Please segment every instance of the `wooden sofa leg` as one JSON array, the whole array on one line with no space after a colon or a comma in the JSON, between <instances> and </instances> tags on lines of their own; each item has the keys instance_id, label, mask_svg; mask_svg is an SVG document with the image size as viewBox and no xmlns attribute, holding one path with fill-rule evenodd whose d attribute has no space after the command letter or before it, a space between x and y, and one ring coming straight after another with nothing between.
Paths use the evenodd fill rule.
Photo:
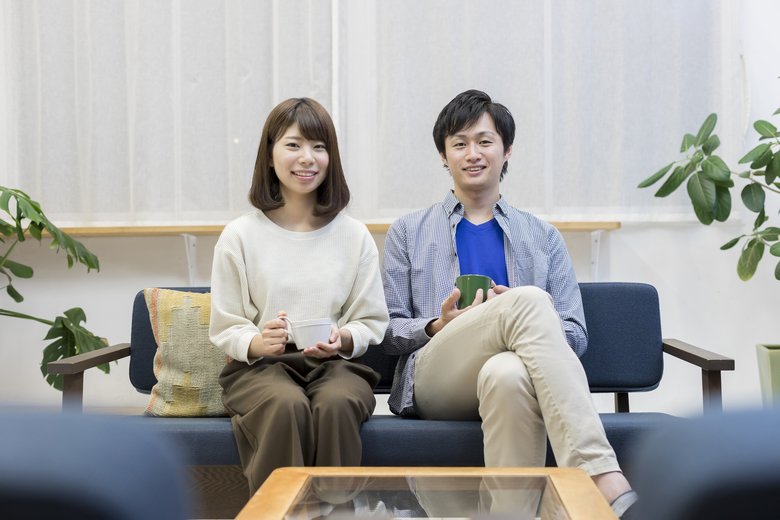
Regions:
<instances>
[{"instance_id":1,"label":"wooden sofa leg","mask_svg":"<svg viewBox=\"0 0 780 520\"><path fill-rule=\"evenodd\" d=\"M717 370L702 370L703 405L703 413L706 414L718 413L722 412L722 398L721 375L721 371Z\"/></svg>"},{"instance_id":2,"label":"wooden sofa leg","mask_svg":"<svg viewBox=\"0 0 780 520\"><path fill-rule=\"evenodd\" d=\"M64 411L76 413L81 413L83 409L83 371L75 374L63 374L62 407Z\"/></svg>"}]
</instances>

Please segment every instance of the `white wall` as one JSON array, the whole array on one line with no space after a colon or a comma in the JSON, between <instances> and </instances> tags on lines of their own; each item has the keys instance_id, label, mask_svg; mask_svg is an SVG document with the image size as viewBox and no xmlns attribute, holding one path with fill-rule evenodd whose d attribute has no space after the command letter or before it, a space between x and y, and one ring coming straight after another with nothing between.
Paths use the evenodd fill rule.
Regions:
<instances>
[{"instance_id":1,"label":"white wall","mask_svg":"<svg viewBox=\"0 0 780 520\"><path fill-rule=\"evenodd\" d=\"M754 279L744 284L735 274L737 251L721 252L718 246L749 228L736 221L708 229L697 224L627 224L621 230L605 233L602 244L600 278L604 280L649 282L658 288L665 337L674 337L734 358L737 371L723 375L724 404L727 409L760 405L754 345L760 342L780 342L777 312L780 283L771 276L775 261L765 259ZM93 238L84 240L88 247L101 258L102 271L88 274L79 266L67 273L64 257L52 255L46 248L29 243L18 250L18 260L36 267L34 279L17 283L18 289L28 298L25 305L12 308L49 318L74 305L85 309L91 329L114 343L128 341L132 296L142 287L187 285L187 272L183 239L177 237L161 238ZM30 322L0 319L0 404L57 405L61 395L47 386L38 370L46 327ZM769 117L780 104L778 89L780 42L768 40L773 33L772 21L780 18L780 5L770 0L752 0L745 3L743 27L747 89L752 104L746 120ZM689 415L701 412L701 386L698 369L668 358L664 380L656 391L632 397L633 408ZM128 381L126 360L112 366L110 376L92 370L85 380L85 404L94 407L142 407L147 397L135 393ZM571 234L566 236L580 280L590 279L588 234ZM197 284L208 284L211 253L216 237L199 238ZM610 397L597 396L597 405L604 411L611 406ZM663 163L665 157L650 161L653 165ZM754 143L750 136L745 149Z\"/></svg>"}]
</instances>

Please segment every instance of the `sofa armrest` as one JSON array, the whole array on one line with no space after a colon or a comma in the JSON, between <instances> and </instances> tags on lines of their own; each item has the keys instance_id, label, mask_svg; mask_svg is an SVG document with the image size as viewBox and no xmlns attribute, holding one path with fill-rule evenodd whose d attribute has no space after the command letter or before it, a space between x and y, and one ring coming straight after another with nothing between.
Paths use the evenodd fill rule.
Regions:
<instances>
[{"instance_id":1,"label":"sofa armrest","mask_svg":"<svg viewBox=\"0 0 780 520\"><path fill-rule=\"evenodd\" d=\"M85 370L105 363L123 358L130 355L130 343L123 343L80 354L49 363L47 367L48 374L63 374L62 406L64 411L81 412L83 407L83 375Z\"/></svg>"},{"instance_id":2,"label":"sofa armrest","mask_svg":"<svg viewBox=\"0 0 780 520\"><path fill-rule=\"evenodd\" d=\"M735 364L734 359L703 349L694 346L679 340L665 337L662 341L664 352L697 366L702 369L703 409L704 413L714 413L722 411L722 399L721 372L725 370L735 370Z\"/></svg>"}]
</instances>

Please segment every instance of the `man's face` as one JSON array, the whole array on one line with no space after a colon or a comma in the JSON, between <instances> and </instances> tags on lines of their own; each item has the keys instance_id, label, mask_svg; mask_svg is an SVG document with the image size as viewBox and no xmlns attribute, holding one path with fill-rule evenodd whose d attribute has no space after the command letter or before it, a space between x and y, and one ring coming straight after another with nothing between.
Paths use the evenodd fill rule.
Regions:
<instances>
[{"instance_id":1,"label":"man's face","mask_svg":"<svg viewBox=\"0 0 780 520\"><path fill-rule=\"evenodd\" d=\"M505 153L503 141L496 129L494 121L488 113L484 113L474 125L460 130L454 134L445 137L445 153L440 156L451 173L457 191L471 191L498 190L502 168L511 155L511 145Z\"/></svg>"}]
</instances>

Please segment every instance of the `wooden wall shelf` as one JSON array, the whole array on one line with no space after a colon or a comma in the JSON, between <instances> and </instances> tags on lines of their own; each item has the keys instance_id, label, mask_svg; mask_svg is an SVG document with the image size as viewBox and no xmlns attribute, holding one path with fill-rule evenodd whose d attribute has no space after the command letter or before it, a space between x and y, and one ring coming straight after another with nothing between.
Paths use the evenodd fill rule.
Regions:
<instances>
[{"instance_id":1,"label":"wooden wall shelf","mask_svg":"<svg viewBox=\"0 0 780 520\"><path fill-rule=\"evenodd\" d=\"M162 226L140 226L101 226L61 227L62 231L76 237L145 237L186 235L205 236L214 236L220 234L224 225L184 225ZM615 230L621 228L621 223L616 221L552 221L553 225L562 232L587 232ZM371 233L386 233L391 223L367 223L366 225Z\"/></svg>"}]
</instances>

